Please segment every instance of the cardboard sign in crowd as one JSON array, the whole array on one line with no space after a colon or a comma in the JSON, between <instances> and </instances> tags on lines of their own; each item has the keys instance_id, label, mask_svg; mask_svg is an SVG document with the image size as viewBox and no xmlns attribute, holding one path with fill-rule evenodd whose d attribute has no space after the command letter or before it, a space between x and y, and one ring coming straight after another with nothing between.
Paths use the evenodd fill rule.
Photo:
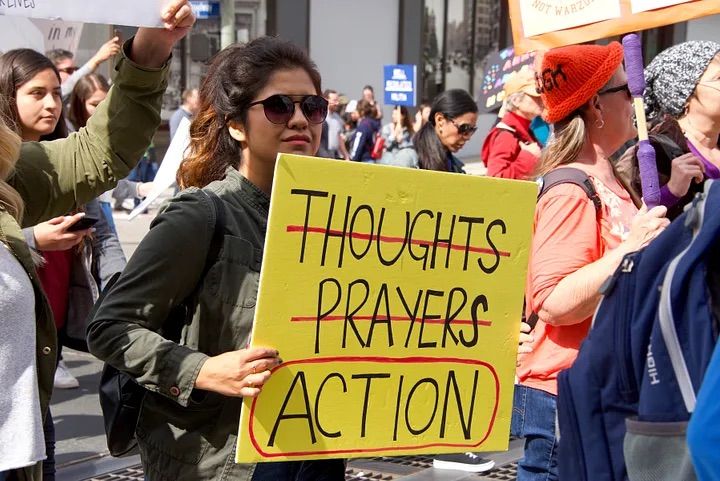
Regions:
<instances>
[{"instance_id":1,"label":"cardboard sign in crowd","mask_svg":"<svg viewBox=\"0 0 720 481\"><path fill-rule=\"evenodd\" d=\"M576 44L685 21L709 15L720 13L720 1L716 0L509 0L510 13L515 51L518 54L535 50L543 50L571 44Z\"/></svg>"},{"instance_id":2,"label":"cardboard sign in crowd","mask_svg":"<svg viewBox=\"0 0 720 481\"><path fill-rule=\"evenodd\" d=\"M284 363L276 369L258 398L245 400L240 427L237 462L246 462L507 449L516 357L532 223L537 187L532 183L337 161L280 154L277 163L252 344L277 348Z\"/></svg>"},{"instance_id":3,"label":"cardboard sign in crowd","mask_svg":"<svg viewBox=\"0 0 720 481\"><path fill-rule=\"evenodd\" d=\"M161 27L162 23L160 15L163 7L167 4L169 0L125 0L121 2L114 0L0 0L0 15L6 15L78 22L138 26Z\"/></svg>"}]
</instances>

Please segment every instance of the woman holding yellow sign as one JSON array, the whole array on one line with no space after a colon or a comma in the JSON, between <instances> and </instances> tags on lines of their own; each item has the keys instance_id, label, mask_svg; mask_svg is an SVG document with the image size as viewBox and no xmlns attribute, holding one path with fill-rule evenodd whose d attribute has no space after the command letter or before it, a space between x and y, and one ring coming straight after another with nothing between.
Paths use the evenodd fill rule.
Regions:
<instances>
[{"instance_id":1,"label":"woman holding yellow sign","mask_svg":"<svg viewBox=\"0 0 720 481\"><path fill-rule=\"evenodd\" d=\"M242 398L258 396L273 369L281 363L278 351L270 347L247 348L253 321L277 153L312 155L317 151L329 103L322 96L320 75L314 63L296 45L268 36L246 44L230 46L215 57L200 91L201 108L191 126L191 149L178 174L178 182L184 189L157 218L119 279L104 299L88 331L88 343L93 354L128 373L153 393L145 396L136 432L145 472L149 480L200 480L225 479L334 481L344 480L344 461L339 459L246 465L234 462ZM187 305L190 315L178 320L171 316L174 308ZM163 333L178 332L177 337L159 335Z\"/></svg>"}]
</instances>

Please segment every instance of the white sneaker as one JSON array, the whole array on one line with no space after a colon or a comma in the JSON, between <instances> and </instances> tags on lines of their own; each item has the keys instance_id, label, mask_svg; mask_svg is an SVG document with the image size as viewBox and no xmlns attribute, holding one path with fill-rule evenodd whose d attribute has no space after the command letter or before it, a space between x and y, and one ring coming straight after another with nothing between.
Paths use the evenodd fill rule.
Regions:
<instances>
[{"instance_id":1,"label":"white sneaker","mask_svg":"<svg viewBox=\"0 0 720 481\"><path fill-rule=\"evenodd\" d=\"M54 378L54 387L60 389L73 389L79 387L79 381L71 374L66 366L63 361L60 361L57 367Z\"/></svg>"},{"instance_id":2,"label":"white sneaker","mask_svg":"<svg viewBox=\"0 0 720 481\"><path fill-rule=\"evenodd\" d=\"M483 458L476 454L471 452L464 453L436 455L433 460L433 468L438 469L457 470L461 471L477 473L485 472L491 470L495 465L495 461L489 459Z\"/></svg>"}]
</instances>

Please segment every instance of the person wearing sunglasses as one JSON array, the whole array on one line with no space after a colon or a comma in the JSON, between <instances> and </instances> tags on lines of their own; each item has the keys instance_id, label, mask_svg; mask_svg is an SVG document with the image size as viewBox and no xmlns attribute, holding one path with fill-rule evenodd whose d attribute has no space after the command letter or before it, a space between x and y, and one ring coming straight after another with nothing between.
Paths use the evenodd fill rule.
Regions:
<instances>
[{"instance_id":1,"label":"person wearing sunglasses","mask_svg":"<svg viewBox=\"0 0 720 481\"><path fill-rule=\"evenodd\" d=\"M178 184L185 189L159 214L116 283L100 305L88 330L88 343L92 354L129 374L152 393L146 394L136 432L146 479L172 479L178 481L230 479L261 481L343 481L345 468L343 459L266 463L247 465L234 463L237 430L243 398L258 396L273 369L282 362L273 346L248 348L255 310L275 164L278 153L314 155L319 148L322 124L326 117L329 103L321 96L321 75L305 52L290 42L273 37L262 37L248 43L229 46L215 56L200 89L200 108L190 127L191 144L178 173ZM168 316L190 294L194 300L187 323ZM214 230L222 216L223 234L216 258L207 262L212 244L218 247ZM182 330L181 342L170 341L158 334L159 329Z\"/></svg>"},{"instance_id":2,"label":"person wearing sunglasses","mask_svg":"<svg viewBox=\"0 0 720 481\"><path fill-rule=\"evenodd\" d=\"M102 45L91 59L81 67L77 67L74 63L74 54L68 50L60 49L56 49L46 52L46 55L56 67L59 73L61 81L61 91L63 103L67 103L77 82L86 75L94 73L101 64L118 54L121 48L121 42L119 37L116 36L111 39Z\"/></svg>"},{"instance_id":3,"label":"person wearing sunglasses","mask_svg":"<svg viewBox=\"0 0 720 481\"><path fill-rule=\"evenodd\" d=\"M617 41L606 45L580 45L550 49L543 57L536 82L545 108L544 119L553 125L554 133L540 157L537 173L542 176L559 168L573 168L583 172L594 188L593 200L581 186L571 183L561 183L546 191L537 203L525 295L527 318L538 317L527 346L531 352L519 356L510 434L525 438L524 456L518 463L518 481L558 480L558 449L565 449L561 441L564 425L557 425L558 373L573 364L590 327L593 314L600 300L600 287L620 264L624 256L643 247L663 231L668 223L665 207L639 208L616 175L609 157L625 143L636 136L631 99L627 90L627 76L623 67L623 48Z\"/></svg>"},{"instance_id":4,"label":"person wearing sunglasses","mask_svg":"<svg viewBox=\"0 0 720 481\"><path fill-rule=\"evenodd\" d=\"M487 168L487 176L512 179L527 180L533 175L541 150L541 146L531 128L531 122L542 113L543 106L539 94L536 89L534 73L528 66L524 66L521 70L511 73L503 88L505 97L500 116L501 120L491 130L485 140L482 149L482 158Z\"/></svg>"},{"instance_id":5,"label":"person wearing sunglasses","mask_svg":"<svg viewBox=\"0 0 720 481\"><path fill-rule=\"evenodd\" d=\"M459 151L477 130L478 107L475 101L468 92L461 89L452 89L441 93L433 100L428 121L415 136L413 142L418 155L418 165L420 169L465 173L462 162L453 154Z\"/></svg>"},{"instance_id":6,"label":"person wearing sunglasses","mask_svg":"<svg viewBox=\"0 0 720 481\"><path fill-rule=\"evenodd\" d=\"M661 201L668 209L668 218L673 219L681 214L685 206L703 189L702 184L705 179L720 179L720 150L717 145L720 134L720 43L708 41L688 41L669 48L658 54L645 69L646 88L644 97L647 115L651 123L650 140L655 150L661 190ZM640 197L641 187L636 155L637 146L627 150L617 164L618 171L630 188L636 198Z\"/></svg>"}]
</instances>

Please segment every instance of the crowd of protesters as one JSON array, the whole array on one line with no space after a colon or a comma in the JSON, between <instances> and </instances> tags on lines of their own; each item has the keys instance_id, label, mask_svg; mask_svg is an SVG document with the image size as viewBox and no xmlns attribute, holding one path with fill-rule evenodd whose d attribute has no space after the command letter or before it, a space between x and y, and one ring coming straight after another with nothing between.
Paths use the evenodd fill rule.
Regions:
<instances>
[{"instance_id":1,"label":"crowd of protesters","mask_svg":"<svg viewBox=\"0 0 720 481\"><path fill-rule=\"evenodd\" d=\"M184 118L190 120L190 146L177 174L179 192L160 213L130 261L124 259L112 214L130 199L132 208L149 191L157 167L151 141L158 127L172 49L196 22L188 0L172 0L163 13L165 28L142 28L123 45L117 36L102 46L91 60L78 69L70 52L17 49L0 55L0 331L0 382L6 388L0 398L0 481L55 479L55 433L49 405L52 389L79 386L62 361L62 346L84 348L106 363L130 375L149 392L136 431L146 480L200 480L223 479L336 481L344 479L345 460L329 459L244 465L233 463L242 398L257 396L282 358L272 346L247 349L255 312L238 306L254 306L277 153L294 153L342 160L466 174L458 155L478 129L478 103L466 90L450 89L413 110L397 105L383 126L383 112L371 85L364 86L359 101L323 87L319 70L306 53L289 42L271 36L228 47L214 57L199 89L188 89L170 121L171 138ZM600 301L601 287L628 255L644 248L665 230L702 189L704 180L720 178L720 43L685 42L657 55L646 69L646 102L660 175L662 205L649 209L642 202L636 148L621 151L637 137L622 45L615 43L554 48L543 55L537 71L562 72L549 87L527 66L505 80L503 107L480 152L489 176L522 180L547 178L572 168L584 181L562 183L540 194L534 217L529 269L525 287L525 322L517 322L521 335L510 433L525 439L524 454L518 465L518 481L560 479L557 453L563 430L557 423L559 373L573 365ZM716 421L692 429L691 447L699 480L718 479L717 451L706 450L707 440L719 432ZM435 468L483 472L495 464L476 452L435 456ZM161 335L175 308L192 295L194 313L184 322L182 342ZM206 264L218 240L210 226L222 222L224 239L217 259L222 275L209 276ZM95 70L112 56L117 58L113 86ZM85 337L87 317L112 276L114 284L95 311ZM706 403L699 415L712 420L713 403ZM718 376L713 372L706 384L717 392ZM115 205L107 193L115 187Z\"/></svg>"}]
</instances>

